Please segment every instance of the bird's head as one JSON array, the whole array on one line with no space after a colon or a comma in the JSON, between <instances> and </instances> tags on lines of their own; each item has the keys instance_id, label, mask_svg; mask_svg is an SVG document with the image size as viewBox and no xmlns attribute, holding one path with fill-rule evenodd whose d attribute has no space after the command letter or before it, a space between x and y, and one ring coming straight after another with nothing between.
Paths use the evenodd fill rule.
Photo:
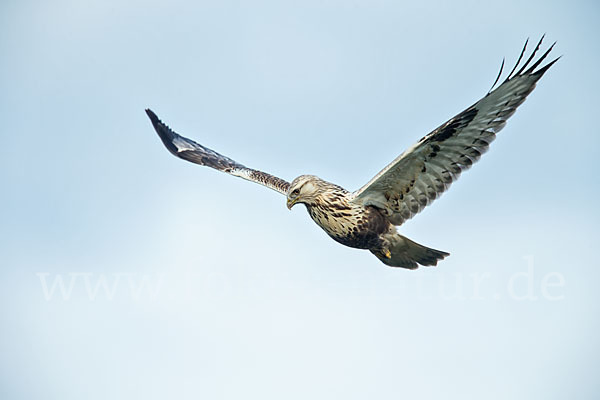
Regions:
<instances>
[{"instance_id":1,"label":"bird's head","mask_svg":"<svg viewBox=\"0 0 600 400\"><path fill-rule=\"evenodd\" d=\"M322 190L320 190L323 181L318 177L311 175L301 175L293 180L287 192L287 206L290 210L295 204L299 203L312 204Z\"/></svg>"}]
</instances>

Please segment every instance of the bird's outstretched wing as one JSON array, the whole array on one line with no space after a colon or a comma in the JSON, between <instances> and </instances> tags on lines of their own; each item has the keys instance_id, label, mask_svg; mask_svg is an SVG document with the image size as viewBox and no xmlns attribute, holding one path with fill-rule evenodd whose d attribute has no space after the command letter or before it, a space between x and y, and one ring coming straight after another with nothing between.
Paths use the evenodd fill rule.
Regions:
<instances>
[{"instance_id":1,"label":"bird's outstretched wing","mask_svg":"<svg viewBox=\"0 0 600 400\"><path fill-rule=\"evenodd\" d=\"M386 211L392 224L399 225L416 214L438 197L458 178L461 172L469 168L486 151L498 132L505 126L507 120L535 87L536 83L558 58L539 68L538 67L550 52L554 44L529 67L542 42L543 36L532 54L517 72L518 67L526 49L526 43L515 66L503 83L494 89L502 73L502 66L498 77L487 95L477 102L427 135L397 158L354 194L353 201L365 205L371 205Z\"/></svg>"},{"instance_id":2,"label":"bird's outstretched wing","mask_svg":"<svg viewBox=\"0 0 600 400\"><path fill-rule=\"evenodd\" d=\"M248 168L241 164L193 141L177 134L161 121L149 108L145 110L159 136L166 147L173 155L188 161L201 165L210 167L250 181L258 183L283 194L286 196L290 183L284 180L264 172Z\"/></svg>"}]
</instances>

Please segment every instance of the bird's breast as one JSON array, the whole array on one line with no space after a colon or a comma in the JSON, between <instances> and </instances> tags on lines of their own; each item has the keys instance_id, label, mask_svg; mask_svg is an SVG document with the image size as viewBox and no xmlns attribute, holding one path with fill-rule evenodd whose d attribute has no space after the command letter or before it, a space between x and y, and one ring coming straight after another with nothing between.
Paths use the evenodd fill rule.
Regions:
<instances>
[{"instance_id":1,"label":"bird's breast","mask_svg":"<svg viewBox=\"0 0 600 400\"><path fill-rule=\"evenodd\" d=\"M371 248L377 245L380 240L380 234L387 231L389 223L381 213L376 209L372 207L364 207L347 202L348 203L335 203L329 204L307 205L308 212L313 220L331 237L338 242L350 247L365 249Z\"/></svg>"}]
</instances>

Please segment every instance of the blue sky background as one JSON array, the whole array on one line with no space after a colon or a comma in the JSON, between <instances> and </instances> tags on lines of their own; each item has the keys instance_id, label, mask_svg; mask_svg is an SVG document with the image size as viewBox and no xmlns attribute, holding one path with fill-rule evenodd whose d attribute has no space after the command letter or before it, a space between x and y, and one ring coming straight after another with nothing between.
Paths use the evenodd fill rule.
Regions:
<instances>
[{"instance_id":1,"label":"blue sky background","mask_svg":"<svg viewBox=\"0 0 600 400\"><path fill-rule=\"evenodd\" d=\"M0 156L0 397L4 399L200 399L414 398L527 399L597 398L599 359L598 176L599 7L596 2L517 1L397 2L376 0L279 2L40 1L6 0L0 4L0 115L2 122ZM387 268L369 253L340 246L327 237L299 206L288 212L284 197L256 185L175 159L164 149L142 110L148 106L176 130L247 165L287 178L310 172L354 191L413 142L487 93L504 56L512 67L527 36L535 41L544 31L562 57L505 127L487 155L439 200L399 230L410 238L453 254L437 267L409 271Z\"/></svg>"}]
</instances>

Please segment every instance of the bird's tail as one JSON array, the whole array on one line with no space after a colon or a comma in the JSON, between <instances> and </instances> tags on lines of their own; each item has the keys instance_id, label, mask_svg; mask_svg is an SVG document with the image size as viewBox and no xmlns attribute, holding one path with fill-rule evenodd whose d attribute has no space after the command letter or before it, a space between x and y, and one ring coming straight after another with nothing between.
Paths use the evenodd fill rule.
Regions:
<instances>
[{"instance_id":1,"label":"bird's tail","mask_svg":"<svg viewBox=\"0 0 600 400\"><path fill-rule=\"evenodd\" d=\"M449 253L426 247L415 242L399 234L396 233L391 237L386 238L390 243L388 251L376 249L369 250L385 264L392 267L399 267L409 269L417 269L419 264L425 266L436 266L437 262L445 258Z\"/></svg>"}]
</instances>

